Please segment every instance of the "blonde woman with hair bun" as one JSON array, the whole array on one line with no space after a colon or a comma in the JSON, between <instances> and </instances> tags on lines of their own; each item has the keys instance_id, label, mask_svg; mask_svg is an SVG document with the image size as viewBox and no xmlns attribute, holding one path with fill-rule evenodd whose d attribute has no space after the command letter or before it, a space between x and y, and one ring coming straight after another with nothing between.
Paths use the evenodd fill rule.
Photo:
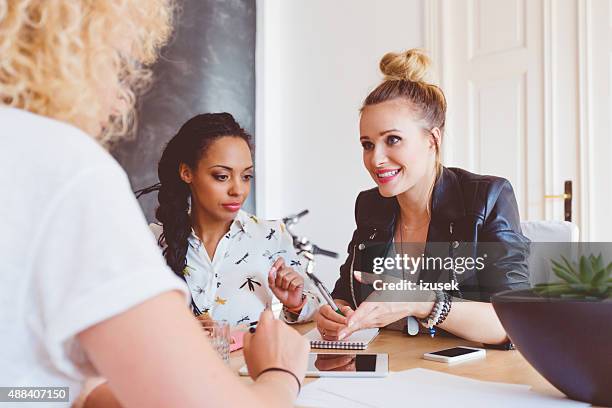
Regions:
<instances>
[{"instance_id":1,"label":"blonde woman with hair bun","mask_svg":"<svg viewBox=\"0 0 612 408\"><path fill-rule=\"evenodd\" d=\"M256 335L246 335L244 356L255 384L245 385L219 358L189 310L187 287L167 267L130 188L125 172L104 148L128 133L135 122L134 104L136 96L151 82L150 66L171 34L175 6L170 0L0 0L0 183L3 193L0 205L0 257L3 266L0 276L0 330L2 334L0 387L68 387L68 399L53 406L69 406L80 393L84 379L90 376L103 376L110 382L91 394L91 406L157 407L288 406L294 401L305 373L308 344L297 332L275 319L269 309L261 314Z\"/></svg>"},{"instance_id":2,"label":"blonde woman with hair bun","mask_svg":"<svg viewBox=\"0 0 612 408\"><path fill-rule=\"evenodd\" d=\"M528 240L522 235L517 204L512 187L508 181L500 177L474 174L460 168L447 168L442 165L440 151L445 129L447 104L442 89L426 81L430 60L424 50L413 49L400 53L388 53L379 61L383 80L365 99L361 109L360 132L364 166L376 184L375 188L359 193L355 206L356 228L332 295L341 307L344 317L326 305L321 307L315 319L321 335L328 340L343 339L358 329L391 325L403 328L418 319L423 329L433 335L440 329L471 341L511 346L490 302L491 296L501 290L528 288L527 258L529 253ZM401 291L385 290L382 284L404 282ZM405 259L431 258L429 264L406 263ZM474 257L470 267L462 264L466 252ZM452 260L450 264L435 263L435 258ZM392 259L391 268L383 268L381 262ZM488 258L479 258L486 250Z\"/></svg>"},{"instance_id":3,"label":"blonde woman with hair bun","mask_svg":"<svg viewBox=\"0 0 612 408\"><path fill-rule=\"evenodd\" d=\"M414 82L419 82L424 83L425 78L431 63L429 56L422 50L418 49L413 49L400 53L391 52L384 55L380 62L380 69L384 76L384 81L399 81L404 80Z\"/></svg>"}]
</instances>

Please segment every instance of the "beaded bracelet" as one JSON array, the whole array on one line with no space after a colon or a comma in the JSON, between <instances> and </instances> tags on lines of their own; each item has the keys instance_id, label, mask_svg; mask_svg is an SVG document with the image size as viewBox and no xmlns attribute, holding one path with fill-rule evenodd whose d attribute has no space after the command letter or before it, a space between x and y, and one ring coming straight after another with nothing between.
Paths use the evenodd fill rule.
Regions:
<instances>
[{"instance_id":1,"label":"beaded bracelet","mask_svg":"<svg viewBox=\"0 0 612 408\"><path fill-rule=\"evenodd\" d=\"M436 326L442 324L450 312L450 311L452 304L452 299L451 295L445 292L444 295L444 302L442 306L442 311L439 318L435 324Z\"/></svg>"},{"instance_id":2,"label":"beaded bracelet","mask_svg":"<svg viewBox=\"0 0 612 408\"><path fill-rule=\"evenodd\" d=\"M421 322L423 325L429 329L429 333L431 337L435 337L436 330L435 326L439 325L445 320L448 315L450 311L452 299L450 295L442 291L434 291L436 298L434 305L429 315L426 319L422 319Z\"/></svg>"}]
</instances>

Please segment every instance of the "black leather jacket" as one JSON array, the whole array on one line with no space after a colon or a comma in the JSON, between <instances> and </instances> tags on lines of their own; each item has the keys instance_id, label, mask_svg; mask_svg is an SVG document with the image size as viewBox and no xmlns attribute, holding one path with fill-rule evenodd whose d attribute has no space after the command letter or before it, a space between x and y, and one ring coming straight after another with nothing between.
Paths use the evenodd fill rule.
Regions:
<instances>
[{"instance_id":1,"label":"black leather jacket","mask_svg":"<svg viewBox=\"0 0 612 408\"><path fill-rule=\"evenodd\" d=\"M420 277L425 277L425 281L440 282L454 279L458 281L459 290L450 294L467 299L489 302L492 295L503 290L529 288L527 262L529 251L529 240L522 235L517 204L512 187L508 180L499 177L479 175L457 168L444 168L434 187L431 205L431 215L425 252L426 256L446 256L455 259L460 256L484 256L486 267L480 270L474 267L459 274L451 270L435 268L421 272ZM348 247L348 258L340 269L340 276L335 285L332 296L346 301L355 308L373 291L372 286L360 283L351 276L353 270L373 272L373 257L386 256L393 241L395 221L400 209L396 197L384 198L375 188L360 193L356 199L355 213L357 228Z\"/></svg>"}]
</instances>

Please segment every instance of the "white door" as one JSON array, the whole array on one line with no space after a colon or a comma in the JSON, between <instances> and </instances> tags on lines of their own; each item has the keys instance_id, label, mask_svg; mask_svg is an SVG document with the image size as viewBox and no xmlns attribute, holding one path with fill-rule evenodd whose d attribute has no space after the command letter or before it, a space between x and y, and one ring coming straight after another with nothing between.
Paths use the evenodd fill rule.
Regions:
<instances>
[{"instance_id":1,"label":"white door","mask_svg":"<svg viewBox=\"0 0 612 408\"><path fill-rule=\"evenodd\" d=\"M426 45L437 65L437 73L448 100L447 134L443 144L445 163L479 173L499 175L508 178L514 187L522 219L564 219L564 199L545 197L564 194L564 181L571 180L573 187L572 221L580 227L582 240L611 240L610 221L600 222L599 216L611 218L604 206L609 208L612 203L612 174L610 170L611 143L609 139L610 41L609 0L434 0L426 2ZM606 53L595 52L605 48ZM609 228L601 228L607 222Z\"/></svg>"},{"instance_id":2,"label":"white door","mask_svg":"<svg viewBox=\"0 0 612 408\"><path fill-rule=\"evenodd\" d=\"M612 85L612 0L580 0L579 5L581 28L581 49L580 60L583 66L581 78L582 100L583 107L581 111L584 145L582 156L584 160L583 183L586 194L585 222L588 226L590 241L612 241L612 105L611 101Z\"/></svg>"}]
</instances>

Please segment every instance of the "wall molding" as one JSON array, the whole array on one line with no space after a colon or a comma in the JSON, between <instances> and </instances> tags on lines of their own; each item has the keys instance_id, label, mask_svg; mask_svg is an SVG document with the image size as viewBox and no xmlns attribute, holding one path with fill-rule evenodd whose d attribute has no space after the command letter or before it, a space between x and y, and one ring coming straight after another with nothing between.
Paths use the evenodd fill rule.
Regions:
<instances>
[{"instance_id":1,"label":"wall molding","mask_svg":"<svg viewBox=\"0 0 612 408\"><path fill-rule=\"evenodd\" d=\"M427 50L433 62L433 81L442 87L444 82L443 63L443 39L442 10L441 0L425 0L423 9L424 15L423 36L425 49Z\"/></svg>"},{"instance_id":2,"label":"wall molding","mask_svg":"<svg viewBox=\"0 0 612 408\"><path fill-rule=\"evenodd\" d=\"M556 21L553 15L554 5L553 0L544 0L543 5L543 18L544 22L543 27L543 50L544 56L543 60L544 72L543 78L544 80L544 149L545 163L544 190L545 194L554 194L554 153L553 136L555 129L555 113L553 108L554 94L554 72L553 68L554 54L554 32L556 25ZM544 201L545 213L545 218L549 219L553 218L554 203L549 201Z\"/></svg>"},{"instance_id":3,"label":"wall molding","mask_svg":"<svg viewBox=\"0 0 612 408\"><path fill-rule=\"evenodd\" d=\"M444 40L448 25L447 17L445 11L448 7L447 0L423 0L423 31L424 47L427 51L433 63L432 68L432 82L436 84L447 94L446 88L449 78L445 68L445 58L446 52ZM453 138L444 137L442 147L442 163L453 163ZM452 128L452 124L448 119L447 115L446 129Z\"/></svg>"},{"instance_id":4,"label":"wall molding","mask_svg":"<svg viewBox=\"0 0 612 408\"><path fill-rule=\"evenodd\" d=\"M591 238L591 216L594 212L593 182L594 168L593 135L593 126L594 122L593 111L593 88L592 65L593 57L592 53L593 43L591 27L592 27L592 0L578 0L577 5L578 46L579 98L579 158L580 164L579 168L580 192L580 213L581 235L586 242Z\"/></svg>"},{"instance_id":5,"label":"wall molding","mask_svg":"<svg viewBox=\"0 0 612 408\"><path fill-rule=\"evenodd\" d=\"M255 129L256 141L255 155L256 175L262 182L255 182L255 206L257 215L266 218L276 210L275 206L280 202L280 192L273 187L281 184L277 181L280 177L278 170L281 151L280 123L273 113L279 111L280 101L280 91L278 81L280 70L280 24L280 2L276 0L257 0L256 7L256 101Z\"/></svg>"}]
</instances>

